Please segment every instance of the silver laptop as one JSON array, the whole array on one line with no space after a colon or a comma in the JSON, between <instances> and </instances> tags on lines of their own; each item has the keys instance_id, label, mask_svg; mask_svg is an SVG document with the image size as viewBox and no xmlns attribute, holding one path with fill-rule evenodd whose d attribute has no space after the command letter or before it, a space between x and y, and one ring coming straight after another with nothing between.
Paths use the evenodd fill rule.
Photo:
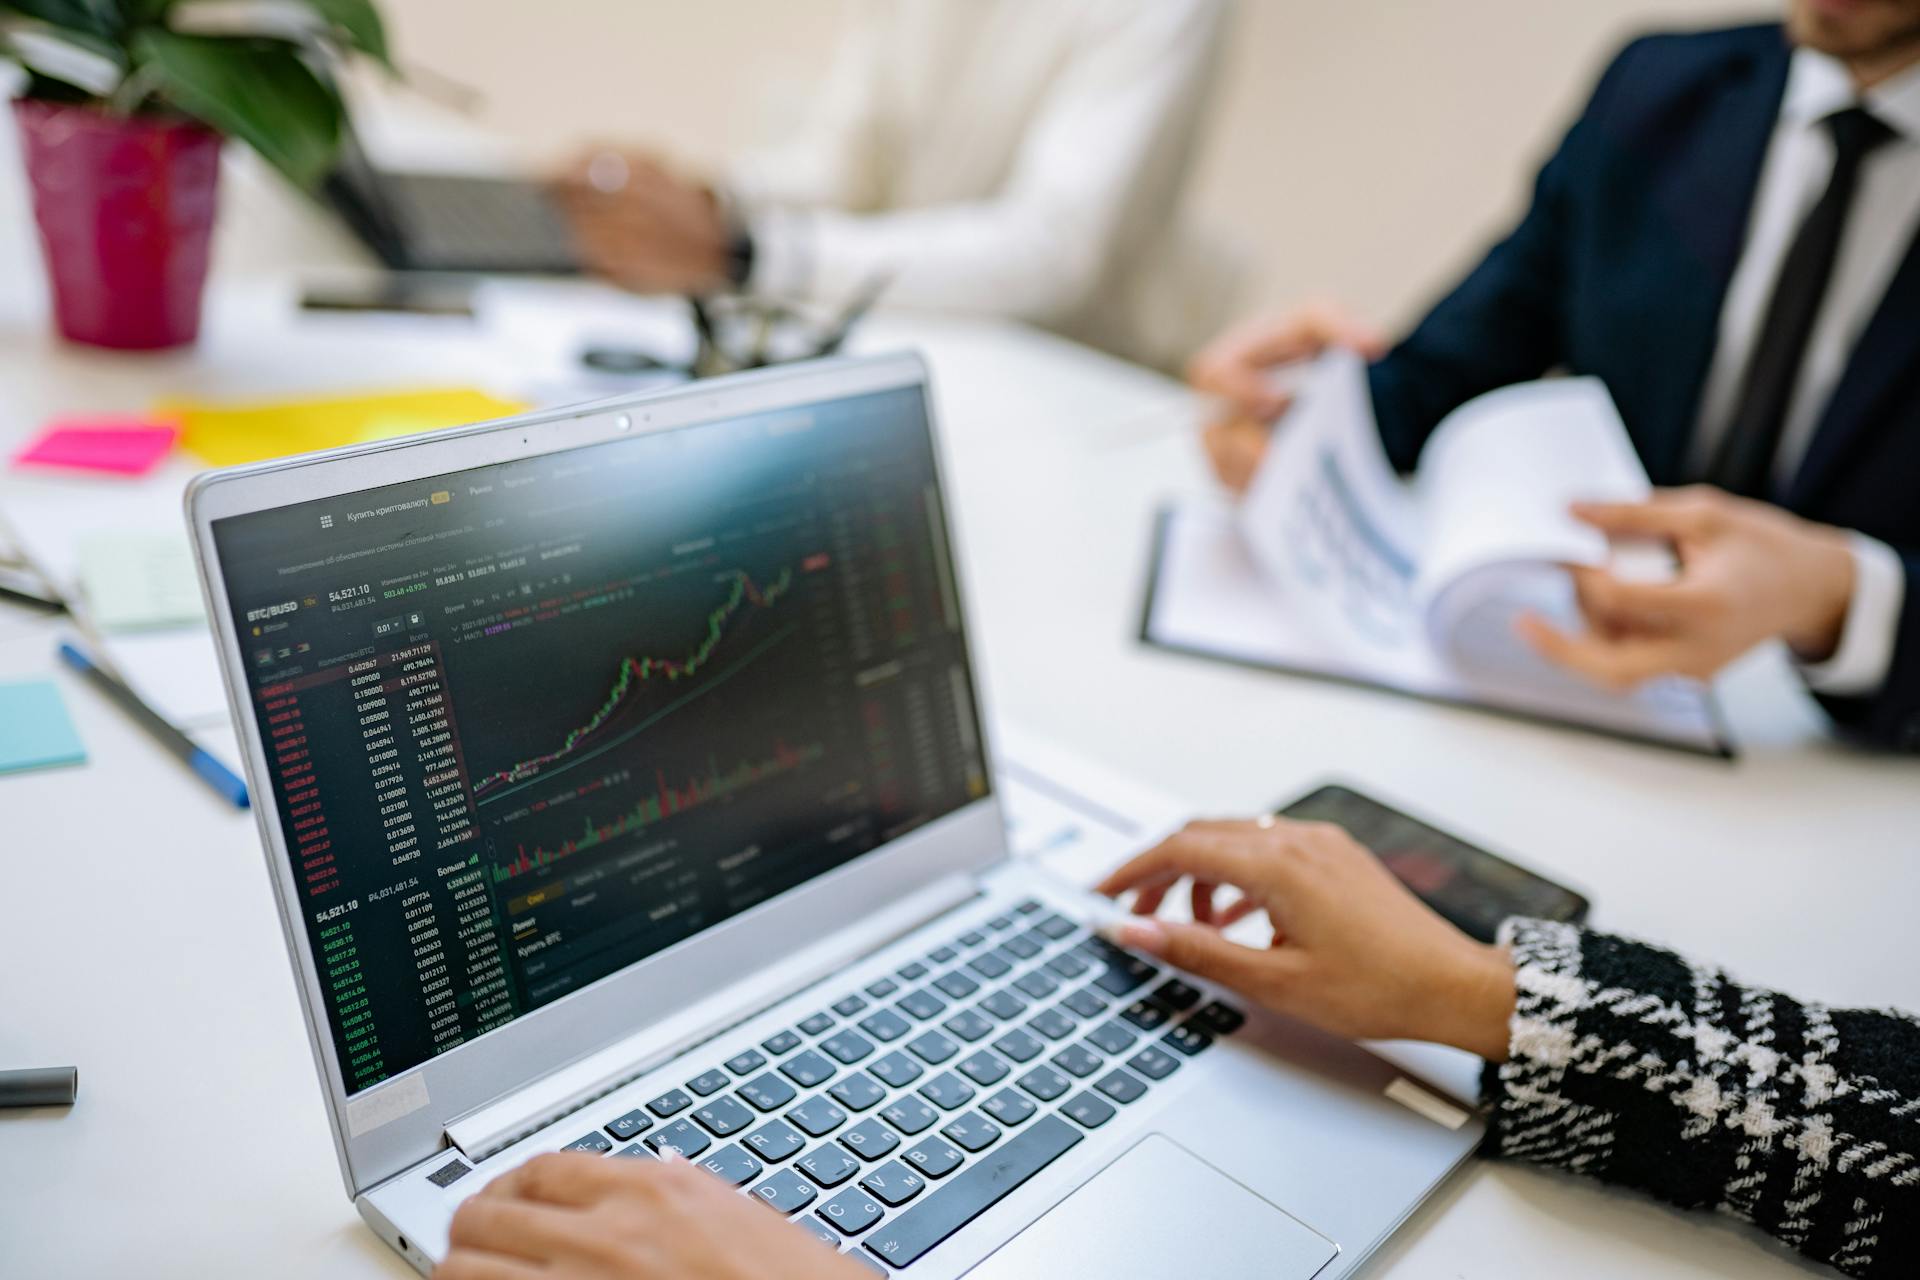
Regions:
<instances>
[{"instance_id":1,"label":"silver laptop","mask_svg":"<svg viewBox=\"0 0 1920 1280\"><path fill-rule=\"evenodd\" d=\"M188 506L281 916L347 1192L373 1230L423 1273L445 1254L450 1218L466 1196L534 1154L563 1149L642 1161L671 1146L830 1247L909 1277L1072 1275L1343 1276L1469 1153L1480 1127L1371 1053L1250 1009L1236 997L1106 944L1089 931L1100 901L1008 856L922 363L901 357L829 362L203 476Z\"/></svg>"}]
</instances>

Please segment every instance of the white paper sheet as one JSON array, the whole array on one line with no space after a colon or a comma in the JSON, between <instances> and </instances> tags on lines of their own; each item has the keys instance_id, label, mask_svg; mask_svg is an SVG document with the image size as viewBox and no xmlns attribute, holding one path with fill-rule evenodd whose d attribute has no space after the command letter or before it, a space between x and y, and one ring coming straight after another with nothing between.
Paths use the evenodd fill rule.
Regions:
<instances>
[{"instance_id":1,"label":"white paper sheet","mask_svg":"<svg viewBox=\"0 0 1920 1280\"><path fill-rule=\"evenodd\" d=\"M1036 860L1058 878L1083 886L1094 883L1119 864L1177 829L1189 815L1188 806L1151 786L1113 773L1027 730L1002 722L996 728L996 782L1013 854Z\"/></svg>"},{"instance_id":2,"label":"white paper sheet","mask_svg":"<svg viewBox=\"0 0 1920 1280\"><path fill-rule=\"evenodd\" d=\"M1650 488L1605 387L1595 379L1561 379L1509 387L1473 400L1443 420L1423 452L1419 476L1408 482L1394 473L1379 441L1364 362L1353 352L1335 350L1296 381L1296 403L1276 428L1273 444L1237 514L1188 508L1175 514L1167 527L1148 638L1169 646L1510 710L1711 749L1718 740L1706 690L1685 680L1656 681L1628 696L1604 691L1546 662L1515 634L1517 617L1531 611L1569 629L1581 625L1565 564L1621 564L1624 552L1568 512L1573 500L1633 501ZM1673 572L1664 547L1625 548L1631 575L1645 581Z\"/></svg>"},{"instance_id":3,"label":"white paper sheet","mask_svg":"<svg viewBox=\"0 0 1920 1280\"><path fill-rule=\"evenodd\" d=\"M1510 386L1480 397L1448 415L1422 452L1417 482L1427 540L1417 592L1427 602L1474 571L1524 561L1552 564L1604 565L1611 559L1608 541L1599 531L1572 518L1567 508L1575 499L1623 502L1643 500L1651 488L1604 385L1594 378L1568 378ZM1378 434L1369 412L1365 429Z\"/></svg>"},{"instance_id":4,"label":"white paper sheet","mask_svg":"<svg viewBox=\"0 0 1920 1280\"><path fill-rule=\"evenodd\" d=\"M216 727L228 723L229 709L213 636L206 626L184 629L108 636L100 645L101 655L143 701L179 728L187 730Z\"/></svg>"},{"instance_id":5,"label":"white paper sheet","mask_svg":"<svg viewBox=\"0 0 1920 1280\"><path fill-rule=\"evenodd\" d=\"M1708 692L1690 681L1658 681L1626 696L1610 694L1542 663L1513 635L1504 606L1466 620L1470 633L1455 641L1478 647L1488 668L1504 672L1497 682L1477 680L1440 666L1423 647L1404 650L1383 661L1378 650L1332 642L1298 615L1260 572L1229 511L1201 505L1176 509L1166 518L1145 632L1147 640L1166 647L1269 668L1342 679L1436 699L1558 721L1716 754L1722 745ZM1424 662L1407 657L1426 652Z\"/></svg>"},{"instance_id":6,"label":"white paper sheet","mask_svg":"<svg viewBox=\"0 0 1920 1280\"><path fill-rule=\"evenodd\" d=\"M1423 452L1417 479L1405 482L1394 473L1379 441L1364 362L1353 352L1334 349L1297 382L1297 402L1276 429L1274 442L1241 508L1242 529L1255 561L1301 619L1343 650L1355 648L1399 677L1417 678L1492 655L1481 647L1457 645L1456 624L1468 613L1516 615L1523 608L1544 609L1565 626L1576 622L1560 565L1606 565L1614 555L1603 535L1571 517L1573 500L1636 501L1650 488L1604 385L1592 378L1559 379L1507 387L1472 400L1442 421ZM1502 647L1500 658L1527 657Z\"/></svg>"},{"instance_id":7,"label":"white paper sheet","mask_svg":"<svg viewBox=\"0 0 1920 1280\"><path fill-rule=\"evenodd\" d=\"M1414 493L1393 474L1375 431L1364 368L1356 354L1337 350L1325 356L1299 386L1296 402L1280 426L1241 508L1241 526L1252 560L1288 601L1288 613L1339 651L1354 651L1405 679L1428 674L1422 607L1416 594L1425 530Z\"/></svg>"}]
</instances>

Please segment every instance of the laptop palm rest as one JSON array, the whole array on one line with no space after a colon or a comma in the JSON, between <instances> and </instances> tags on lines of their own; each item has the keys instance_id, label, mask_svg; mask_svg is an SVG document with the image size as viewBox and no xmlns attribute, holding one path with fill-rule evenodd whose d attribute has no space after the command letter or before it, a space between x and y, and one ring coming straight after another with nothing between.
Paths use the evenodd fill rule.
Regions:
<instances>
[{"instance_id":1,"label":"laptop palm rest","mask_svg":"<svg viewBox=\"0 0 1920 1280\"><path fill-rule=\"evenodd\" d=\"M1161 1134L1151 1133L967 1274L971 1280L1013 1280L1045 1275L1083 1275L1115 1280L1202 1273L1215 1280L1309 1280L1340 1252L1334 1243Z\"/></svg>"}]
</instances>

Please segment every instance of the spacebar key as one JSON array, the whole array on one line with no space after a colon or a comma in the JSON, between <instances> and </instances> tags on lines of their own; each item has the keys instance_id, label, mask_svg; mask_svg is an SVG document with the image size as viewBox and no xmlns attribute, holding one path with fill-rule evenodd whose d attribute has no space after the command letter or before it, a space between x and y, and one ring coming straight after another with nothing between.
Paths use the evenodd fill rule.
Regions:
<instances>
[{"instance_id":1,"label":"spacebar key","mask_svg":"<svg viewBox=\"0 0 1920 1280\"><path fill-rule=\"evenodd\" d=\"M1004 1146L985 1155L913 1209L901 1215L868 1236L863 1243L870 1252L897 1268L909 1265L1023 1184L1082 1139L1082 1132L1051 1113Z\"/></svg>"}]
</instances>

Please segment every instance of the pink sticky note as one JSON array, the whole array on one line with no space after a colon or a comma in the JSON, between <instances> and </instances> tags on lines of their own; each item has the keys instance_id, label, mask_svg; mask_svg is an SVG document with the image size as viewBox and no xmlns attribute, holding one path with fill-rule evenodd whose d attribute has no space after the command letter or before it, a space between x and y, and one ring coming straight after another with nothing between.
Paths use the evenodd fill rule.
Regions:
<instances>
[{"instance_id":1,"label":"pink sticky note","mask_svg":"<svg viewBox=\"0 0 1920 1280\"><path fill-rule=\"evenodd\" d=\"M50 424L43 434L14 456L15 465L60 467L130 476L141 475L152 469L174 446L181 431L176 423L136 418L64 419Z\"/></svg>"}]
</instances>

